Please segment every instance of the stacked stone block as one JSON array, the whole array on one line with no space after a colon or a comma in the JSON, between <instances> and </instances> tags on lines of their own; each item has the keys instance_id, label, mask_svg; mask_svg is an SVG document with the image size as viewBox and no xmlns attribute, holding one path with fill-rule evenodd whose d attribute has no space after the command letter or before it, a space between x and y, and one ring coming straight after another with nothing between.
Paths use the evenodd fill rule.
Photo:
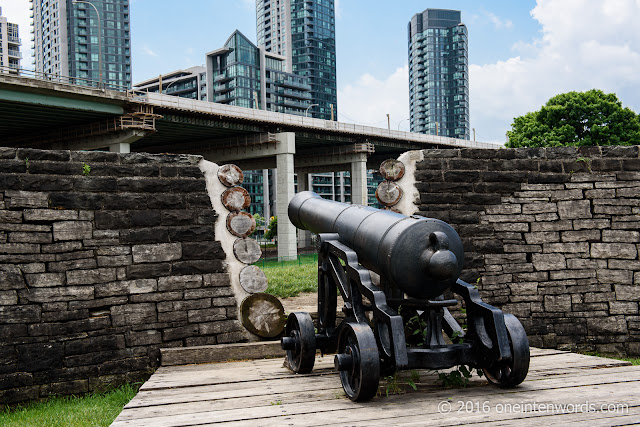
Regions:
<instances>
[{"instance_id":1,"label":"stacked stone block","mask_svg":"<svg viewBox=\"0 0 640 427\"><path fill-rule=\"evenodd\" d=\"M464 241L466 261L464 280L478 284L483 298L520 318L529 334L532 345L609 353L640 354L640 317L638 313L640 295L640 162L637 146L625 147L573 147L524 149L477 150L473 149L429 150L422 152L423 160L417 162L415 176L419 193L418 214L441 219L453 225Z\"/></svg>"},{"instance_id":2,"label":"stacked stone block","mask_svg":"<svg viewBox=\"0 0 640 427\"><path fill-rule=\"evenodd\" d=\"M25 149L0 148L0 338L0 403L9 403L56 394L81 393L144 378L158 365L159 348L235 342L244 339L237 317L236 303L227 272L224 253L213 231L218 214L212 209L204 177L198 166L201 157L94 152L45 151Z\"/></svg>"}]
</instances>

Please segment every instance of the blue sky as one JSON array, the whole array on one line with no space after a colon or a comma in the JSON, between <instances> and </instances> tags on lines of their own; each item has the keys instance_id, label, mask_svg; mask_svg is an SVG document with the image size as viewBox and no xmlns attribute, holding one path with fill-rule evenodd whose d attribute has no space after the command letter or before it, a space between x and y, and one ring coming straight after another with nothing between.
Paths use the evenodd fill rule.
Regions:
<instances>
[{"instance_id":1,"label":"blue sky","mask_svg":"<svg viewBox=\"0 0 640 427\"><path fill-rule=\"evenodd\" d=\"M471 95L471 126L476 129L477 140L502 143L514 117L535 110L557 93L595 88L617 93L624 105L640 112L640 32L636 30L640 17L640 0L431 0L427 1L407 0L388 1L338 0L336 6L337 71L339 120L382 127L386 127L386 113L390 114L392 128L408 130L407 23L414 14L428 8L459 9L469 32L470 89ZM255 0L131 0L131 15L134 83L173 70L203 64L206 52L220 47L236 28L255 41ZM30 66L28 0L0 0L4 15L20 24L25 51L23 65Z\"/></svg>"}]
</instances>

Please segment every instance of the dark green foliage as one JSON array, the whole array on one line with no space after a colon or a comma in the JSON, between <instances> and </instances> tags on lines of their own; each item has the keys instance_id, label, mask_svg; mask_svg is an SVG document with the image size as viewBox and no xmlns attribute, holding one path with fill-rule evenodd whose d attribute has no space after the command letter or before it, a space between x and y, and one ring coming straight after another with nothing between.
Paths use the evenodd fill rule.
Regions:
<instances>
[{"instance_id":1,"label":"dark green foliage","mask_svg":"<svg viewBox=\"0 0 640 427\"><path fill-rule=\"evenodd\" d=\"M264 235L265 238L270 240L277 236L277 216L273 216L270 220L268 227Z\"/></svg>"},{"instance_id":2,"label":"dark green foliage","mask_svg":"<svg viewBox=\"0 0 640 427\"><path fill-rule=\"evenodd\" d=\"M454 370L447 372L438 372L438 378L440 382L443 387L467 387L474 370L464 365L460 365ZM483 377L483 371L479 369L474 369L479 377Z\"/></svg>"},{"instance_id":3,"label":"dark green foliage","mask_svg":"<svg viewBox=\"0 0 640 427\"><path fill-rule=\"evenodd\" d=\"M512 124L512 130L507 132L508 140L506 146L510 148L529 147L620 145L640 145L640 120L637 114L628 108L623 108L621 103L615 94L606 94L600 90L593 89L585 92L570 92L558 95L550 99L539 111L531 112L516 118Z\"/></svg>"}]
</instances>

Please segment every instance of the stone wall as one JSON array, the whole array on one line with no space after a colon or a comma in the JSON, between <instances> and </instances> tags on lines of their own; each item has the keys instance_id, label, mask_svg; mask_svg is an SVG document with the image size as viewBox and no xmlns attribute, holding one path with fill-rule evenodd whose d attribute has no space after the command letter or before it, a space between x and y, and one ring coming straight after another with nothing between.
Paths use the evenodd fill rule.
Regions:
<instances>
[{"instance_id":1,"label":"stone wall","mask_svg":"<svg viewBox=\"0 0 640 427\"><path fill-rule=\"evenodd\" d=\"M244 339L237 317L236 301L230 285L224 253L214 231L217 215L213 210L203 174L199 167L200 157L92 152L46 151L0 147L0 403L9 403L56 394L81 393L143 378L158 364L159 348L235 342Z\"/></svg>"},{"instance_id":2,"label":"stone wall","mask_svg":"<svg viewBox=\"0 0 640 427\"><path fill-rule=\"evenodd\" d=\"M603 147L481 150L471 149L431 150L410 153L414 159L417 214L441 219L452 224L464 240L466 257L466 268L463 279L473 283L479 278L478 286L484 299L519 317L528 332L532 345L609 353L640 354L640 319L638 312L640 297L640 165L638 146L625 147Z\"/></svg>"}]
</instances>

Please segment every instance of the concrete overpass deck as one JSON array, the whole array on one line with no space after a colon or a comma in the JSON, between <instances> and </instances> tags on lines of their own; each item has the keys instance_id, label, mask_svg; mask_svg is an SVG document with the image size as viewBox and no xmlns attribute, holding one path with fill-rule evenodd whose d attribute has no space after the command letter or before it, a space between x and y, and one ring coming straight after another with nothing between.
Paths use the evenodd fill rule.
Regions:
<instances>
[{"instance_id":1,"label":"concrete overpass deck","mask_svg":"<svg viewBox=\"0 0 640 427\"><path fill-rule=\"evenodd\" d=\"M286 216L287 204L294 194L293 173L302 174L300 190L305 190L306 173L349 170L351 174L351 197L353 203L367 204L366 169L377 169L381 162L409 150L444 147L498 148L492 144L330 121L175 97L156 93L120 92L17 76L0 75L0 135L5 146L74 150L108 149L119 152L178 153L198 154L215 163L234 163L244 169L259 169L276 168L276 213ZM287 221L278 221L279 256L295 256L295 228Z\"/></svg>"}]
</instances>

